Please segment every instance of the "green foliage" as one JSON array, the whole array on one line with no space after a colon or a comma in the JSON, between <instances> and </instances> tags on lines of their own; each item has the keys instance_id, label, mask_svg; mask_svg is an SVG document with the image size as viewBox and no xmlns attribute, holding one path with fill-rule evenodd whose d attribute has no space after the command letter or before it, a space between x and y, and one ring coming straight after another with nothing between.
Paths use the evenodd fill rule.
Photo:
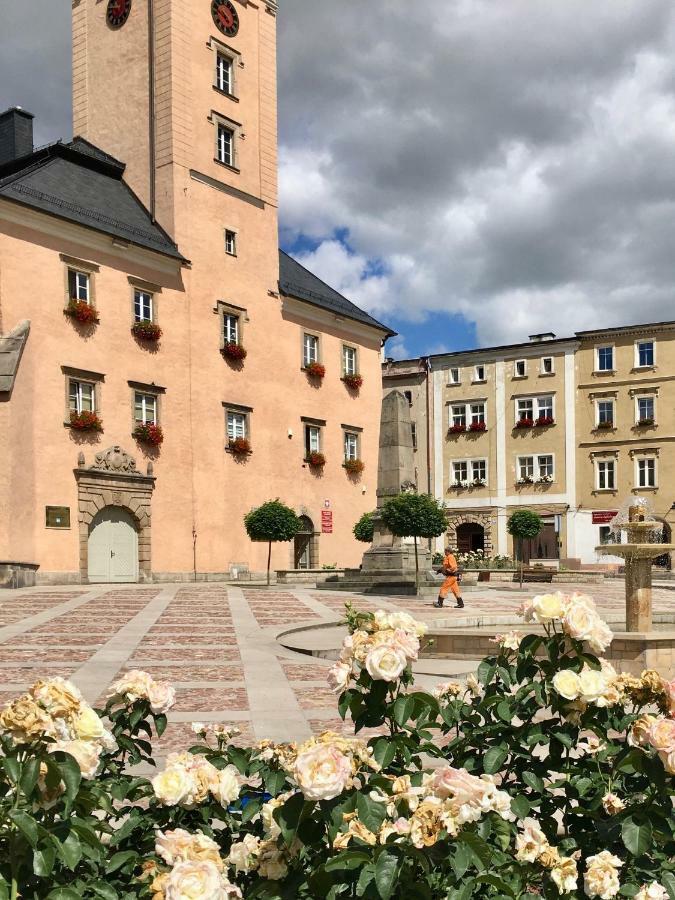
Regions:
<instances>
[{"instance_id":1,"label":"green foliage","mask_svg":"<svg viewBox=\"0 0 675 900\"><path fill-rule=\"evenodd\" d=\"M372 543L374 534L374 513L370 512L368 513L364 513L353 528L353 533L357 540L364 543Z\"/></svg>"},{"instance_id":2,"label":"green foliage","mask_svg":"<svg viewBox=\"0 0 675 900\"><path fill-rule=\"evenodd\" d=\"M403 493L385 502L381 516L385 524L394 535L401 537L430 538L437 537L445 533L447 529L447 521L444 508L435 498L426 494Z\"/></svg>"},{"instance_id":3,"label":"green foliage","mask_svg":"<svg viewBox=\"0 0 675 900\"><path fill-rule=\"evenodd\" d=\"M530 540L536 538L543 528L543 522L540 516L536 512L526 509L519 509L512 513L508 520L507 525L508 532L514 537L520 540Z\"/></svg>"},{"instance_id":4,"label":"green foliage","mask_svg":"<svg viewBox=\"0 0 675 900\"><path fill-rule=\"evenodd\" d=\"M300 521L293 510L277 499L266 503L248 513L244 519L245 528L250 539L257 542L289 542L293 540L301 527Z\"/></svg>"}]
</instances>

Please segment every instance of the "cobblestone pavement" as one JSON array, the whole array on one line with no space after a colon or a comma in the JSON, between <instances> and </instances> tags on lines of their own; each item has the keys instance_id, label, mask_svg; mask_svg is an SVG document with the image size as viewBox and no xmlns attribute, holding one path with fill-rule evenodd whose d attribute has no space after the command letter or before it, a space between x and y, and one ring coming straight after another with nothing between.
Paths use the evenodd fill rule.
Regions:
<instances>
[{"instance_id":1,"label":"cobblestone pavement","mask_svg":"<svg viewBox=\"0 0 675 900\"><path fill-rule=\"evenodd\" d=\"M334 697L326 687L327 661L286 650L275 639L280 631L339 621L347 595L307 589L276 589L269 591L221 585L148 586L39 588L4 592L0 595L0 704L8 701L38 679L58 675L73 679L91 703L101 701L110 683L125 669L142 668L174 684L178 694L167 731L157 749L158 756L191 744L190 724L193 720L236 724L246 741L268 737L277 740L300 740L328 728L349 729L338 718ZM498 589L482 589L466 594L467 616L513 614L524 596L505 585ZM404 609L429 622L470 624L455 611L434 611L429 602L406 598L369 599L354 597L355 604L362 609ZM605 614L617 616L623 608L623 582L614 581L586 587ZM656 588L655 613L675 615L675 590ZM428 685L441 678L422 676L421 683ZM535 594L542 589L530 586L526 593Z\"/></svg>"}]
</instances>

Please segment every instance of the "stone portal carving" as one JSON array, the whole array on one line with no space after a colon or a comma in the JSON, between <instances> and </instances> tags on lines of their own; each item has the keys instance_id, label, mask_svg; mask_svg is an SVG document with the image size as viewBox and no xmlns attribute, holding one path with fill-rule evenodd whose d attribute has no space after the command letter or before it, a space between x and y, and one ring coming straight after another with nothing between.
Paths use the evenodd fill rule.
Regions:
<instances>
[{"instance_id":1,"label":"stone portal carving","mask_svg":"<svg viewBox=\"0 0 675 900\"><path fill-rule=\"evenodd\" d=\"M492 533L492 517L490 513L461 513L448 515L447 544L452 547L457 547L457 528L463 524L475 524L483 527L484 531L484 550L486 555L493 556L494 544Z\"/></svg>"},{"instance_id":2,"label":"stone portal carving","mask_svg":"<svg viewBox=\"0 0 675 900\"><path fill-rule=\"evenodd\" d=\"M150 469L148 475L142 475L137 469L135 459L119 446L114 446L96 454L93 465L87 468L85 459L79 454L77 467L74 472L78 487L78 507L80 554L80 570L82 581L86 583L88 575L88 547L89 529L93 519L100 510L108 506L116 506L126 509L134 518L138 531L139 559L139 577L141 582L152 581L151 550L151 502L155 481Z\"/></svg>"}]
</instances>

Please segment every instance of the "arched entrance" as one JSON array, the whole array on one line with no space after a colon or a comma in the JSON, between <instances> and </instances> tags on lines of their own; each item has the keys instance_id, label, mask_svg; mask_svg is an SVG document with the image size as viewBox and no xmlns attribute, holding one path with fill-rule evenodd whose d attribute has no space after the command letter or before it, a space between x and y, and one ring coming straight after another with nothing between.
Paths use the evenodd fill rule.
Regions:
<instances>
[{"instance_id":1,"label":"arched entrance","mask_svg":"<svg viewBox=\"0 0 675 900\"><path fill-rule=\"evenodd\" d=\"M317 550L314 525L312 521L306 514L299 517L302 524L301 530L297 534L294 540L294 569L313 569L318 567Z\"/></svg>"},{"instance_id":2,"label":"arched entrance","mask_svg":"<svg viewBox=\"0 0 675 900\"><path fill-rule=\"evenodd\" d=\"M138 581L139 566L138 547L138 529L133 517L127 510L119 507L105 507L95 515L89 527L88 550L88 579L90 583L134 583Z\"/></svg>"},{"instance_id":3,"label":"arched entrance","mask_svg":"<svg viewBox=\"0 0 675 900\"><path fill-rule=\"evenodd\" d=\"M461 553L465 553L485 550L485 530L483 526L477 523L464 523L456 527L457 545L457 550Z\"/></svg>"}]
</instances>

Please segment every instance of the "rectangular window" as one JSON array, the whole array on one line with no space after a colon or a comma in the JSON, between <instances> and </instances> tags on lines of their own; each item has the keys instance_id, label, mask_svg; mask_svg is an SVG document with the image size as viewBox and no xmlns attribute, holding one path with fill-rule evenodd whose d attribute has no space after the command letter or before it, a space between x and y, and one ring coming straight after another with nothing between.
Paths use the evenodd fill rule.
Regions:
<instances>
[{"instance_id":1,"label":"rectangular window","mask_svg":"<svg viewBox=\"0 0 675 900\"><path fill-rule=\"evenodd\" d=\"M534 401L530 398L522 398L517 400L517 417L518 421L529 420L533 420L534 416Z\"/></svg>"},{"instance_id":2,"label":"rectangular window","mask_svg":"<svg viewBox=\"0 0 675 900\"><path fill-rule=\"evenodd\" d=\"M602 545L613 543L613 538L611 529L609 525L605 525L603 526L599 526L599 544Z\"/></svg>"},{"instance_id":3,"label":"rectangular window","mask_svg":"<svg viewBox=\"0 0 675 900\"><path fill-rule=\"evenodd\" d=\"M227 436L229 441L234 441L238 439L246 439L247 435L247 417L245 413L231 411L227 411Z\"/></svg>"},{"instance_id":4,"label":"rectangular window","mask_svg":"<svg viewBox=\"0 0 675 900\"><path fill-rule=\"evenodd\" d=\"M532 481L534 478L534 457L530 456L518 457L518 476L520 481Z\"/></svg>"},{"instance_id":5,"label":"rectangular window","mask_svg":"<svg viewBox=\"0 0 675 900\"><path fill-rule=\"evenodd\" d=\"M553 396L546 396L542 397L539 397L537 401L538 415L539 418L544 418L553 419Z\"/></svg>"},{"instance_id":6,"label":"rectangular window","mask_svg":"<svg viewBox=\"0 0 675 900\"><path fill-rule=\"evenodd\" d=\"M653 423L655 419L655 403L653 397L637 397L637 419L638 423L643 422Z\"/></svg>"},{"instance_id":7,"label":"rectangular window","mask_svg":"<svg viewBox=\"0 0 675 900\"><path fill-rule=\"evenodd\" d=\"M321 431L320 427L311 425L305 425L305 449L307 457L311 453L317 453L321 452Z\"/></svg>"},{"instance_id":8,"label":"rectangular window","mask_svg":"<svg viewBox=\"0 0 675 900\"><path fill-rule=\"evenodd\" d=\"M218 53L216 57L216 86L219 90L231 95L233 92L233 63L231 59L223 54Z\"/></svg>"},{"instance_id":9,"label":"rectangular window","mask_svg":"<svg viewBox=\"0 0 675 900\"><path fill-rule=\"evenodd\" d=\"M219 122L217 130L217 157L218 161L229 166L234 166L234 131L223 124Z\"/></svg>"},{"instance_id":10,"label":"rectangular window","mask_svg":"<svg viewBox=\"0 0 675 900\"><path fill-rule=\"evenodd\" d=\"M638 487L643 488L650 487L656 487L656 459L652 458L642 458L637 461L638 483Z\"/></svg>"},{"instance_id":11,"label":"rectangular window","mask_svg":"<svg viewBox=\"0 0 675 900\"><path fill-rule=\"evenodd\" d=\"M613 346L597 347L597 371L602 372L614 371L614 350Z\"/></svg>"},{"instance_id":12,"label":"rectangular window","mask_svg":"<svg viewBox=\"0 0 675 900\"><path fill-rule=\"evenodd\" d=\"M158 424L157 408L158 404L156 395L138 392L135 392L134 415L136 423L146 425L152 424L154 425Z\"/></svg>"},{"instance_id":13,"label":"rectangular window","mask_svg":"<svg viewBox=\"0 0 675 900\"><path fill-rule=\"evenodd\" d=\"M153 321L153 295L148 292L136 289L134 292L134 316L136 322Z\"/></svg>"},{"instance_id":14,"label":"rectangular window","mask_svg":"<svg viewBox=\"0 0 675 900\"><path fill-rule=\"evenodd\" d=\"M525 377L527 372L527 366L525 360L516 360L514 366L514 376L520 378Z\"/></svg>"},{"instance_id":15,"label":"rectangular window","mask_svg":"<svg viewBox=\"0 0 675 900\"><path fill-rule=\"evenodd\" d=\"M359 458L358 447L359 440L358 439L358 434L349 432L345 432L344 439L344 444L345 460L355 460Z\"/></svg>"},{"instance_id":16,"label":"rectangular window","mask_svg":"<svg viewBox=\"0 0 675 900\"><path fill-rule=\"evenodd\" d=\"M603 400L597 402L597 424L601 427L613 427L614 423L614 400Z\"/></svg>"},{"instance_id":17,"label":"rectangular window","mask_svg":"<svg viewBox=\"0 0 675 900\"><path fill-rule=\"evenodd\" d=\"M69 296L71 300L90 303L90 274L75 270L68 270Z\"/></svg>"},{"instance_id":18,"label":"rectangular window","mask_svg":"<svg viewBox=\"0 0 675 900\"><path fill-rule=\"evenodd\" d=\"M468 461L457 461L453 463L453 480L455 484L466 484L468 481Z\"/></svg>"},{"instance_id":19,"label":"rectangular window","mask_svg":"<svg viewBox=\"0 0 675 900\"><path fill-rule=\"evenodd\" d=\"M596 462L597 478L597 490L614 490L616 487L616 464L614 460L600 460Z\"/></svg>"},{"instance_id":20,"label":"rectangular window","mask_svg":"<svg viewBox=\"0 0 675 900\"><path fill-rule=\"evenodd\" d=\"M315 335L305 334L303 342L303 365L306 367L312 363L316 363L319 362L319 339Z\"/></svg>"},{"instance_id":21,"label":"rectangular window","mask_svg":"<svg viewBox=\"0 0 675 900\"><path fill-rule=\"evenodd\" d=\"M463 404L459 405L455 405L451 407L451 426L466 426L467 422L466 415L466 405Z\"/></svg>"},{"instance_id":22,"label":"rectangular window","mask_svg":"<svg viewBox=\"0 0 675 900\"><path fill-rule=\"evenodd\" d=\"M232 343L237 344L239 343L239 317L233 314L225 313L223 316L224 340L226 344Z\"/></svg>"},{"instance_id":23,"label":"rectangular window","mask_svg":"<svg viewBox=\"0 0 675 900\"><path fill-rule=\"evenodd\" d=\"M345 345L343 348L343 375L357 375L357 353L356 349Z\"/></svg>"},{"instance_id":24,"label":"rectangular window","mask_svg":"<svg viewBox=\"0 0 675 900\"><path fill-rule=\"evenodd\" d=\"M552 479L554 474L554 463L553 456L549 454L539 455L537 458L538 476L542 479Z\"/></svg>"},{"instance_id":25,"label":"rectangular window","mask_svg":"<svg viewBox=\"0 0 675 900\"><path fill-rule=\"evenodd\" d=\"M481 482L485 483L487 479L487 467L486 460L475 460L471 462L472 476L472 480L475 482Z\"/></svg>"},{"instance_id":26,"label":"rectangular window","mask_svg":"<svg viewBox=\"0 0 675 900\"><path fill-rule=\"evenodd\" d=\"M237 255L237 237L236 232L226 229L225 232L225 250L228 255L235 256Z\"/></svg>"},{"instance_id":27,"label":"rectangular window","mask_svg":"<svg viewBox=\"0 0 675 900\"><path fill-rule=\"evenodd\" d=\"M412 435L412 439L413 449L416 450L418 445L417 444L417 426L415 422L411 422Z\"/></svg>"},{"instance_id":28,"label":"rectangular window","mask_svg":"<svg viewBox=\"0 0 675 900\"><path fill-rule=\"evenodd\" d=\"M541 373L546 375L553 374L554 370L554 365L552 357L544 357L541 361Z\"/></svg>"},{"instance_id":29,"label":"rectangular window","mask_svg":"<svg viewBox=\"0 0 675 900\"><path fill-rule=\"evenodd\" d=\"M485 403L480 403L470 404L471 424L485 424L486 420L485 411Z\"/></svg>"},{"instance_id":30,"label":"rectangular window","mask_svg":"<svg viewBox=\"0 0 675 900\"><path fill-rule=\"evenodd\" d=\"M453 385L460 384L460 368L454 367L449 369L449 383Z\"/></svg>"},{"instance_id":31,"label":"rectangular window","mask_svg":"<svg viewBox=\"0 0 675 900\"><path fill-rule=\"evenodd\" d=\"M62 507L46 506L46 521L45 523L47 528L66 529L70 528L70 507Z\"/></svg>"},{"instance_id":32,"label":"rectangular window","mask_svg":"<svg viewBox=\"0 0 675 900\"><path fill-rule=\"evenodd\" d=\"M71 411L80 414L84 412L95 412L95 385L91 383L73 379L69 379L69 407Z\"/></svg>"},{"instance_id":33,"label":"rectangular window","mask_svg":"<svg viewBox=\"0 0 675 900\"><path fill-rule=\"evenodd\" d=\"M655 357L654 350L654 342L650 340L648 341L638 341L636 345L636 363L637 367L650 367L654 366Z\"/></svg>"},{"instance_id":34,"label":"rectangular window","mask_svg":"<svg viewBox=\"0 0 675 900\"><path fill-rule=\"evenodd\" d=\"M474 381L481 382L486 380L485 375L485 367L482 365L476 365L474 371Z\"/></svg>"}]
</instances>

